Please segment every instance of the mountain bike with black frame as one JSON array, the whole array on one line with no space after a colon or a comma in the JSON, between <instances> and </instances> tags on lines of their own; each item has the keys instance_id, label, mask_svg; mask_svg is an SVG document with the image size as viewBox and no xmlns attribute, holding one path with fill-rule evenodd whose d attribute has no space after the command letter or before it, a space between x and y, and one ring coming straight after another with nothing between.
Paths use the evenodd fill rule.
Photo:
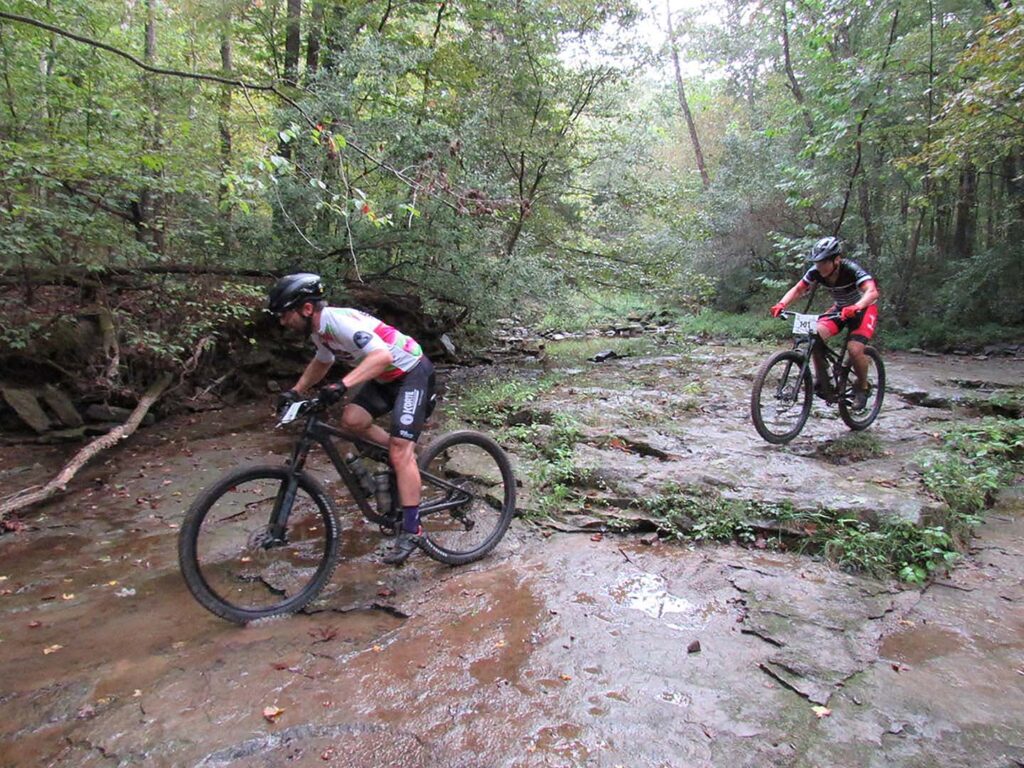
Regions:
<instances>
[{"instance_id":1,"label":"mountain bike with black frame","mask_svg":"<svg viewBox=\"0 0 1024 768\"><path fill-rule=\"evenodd\" d=\"M773 354L762 366L755 377L750 403L751 417L758 432L768 443L783 444L795 438L802 430L810 414L814 395L812 352L816 345L822 350L827 374L822 396L828 404L837 406L842 419L851 430L864 430L874 422L880 412L885 392L885 368L880 354L872 346L866 346L868 395L865 408L855 408L854 386L857 379L848 353L849 331L838 350L831 347L817 335L818 315L784 311L779 316L793 319L793 348ZM838 313L823 317L838 318Z\"/></svg>"},{"instance_id":2,"label":"mountain bike with black frame","mask_svg":"<svg viewBox=\"0 0 1024 768\"><path fill-rule=\"evenodd\" d=\"M178 537L179 565L189 589L201 605L222 618L239 623L296 612L313 600L330 580L338 560L341 532L336 504L331 494L305 467L310 449L321 446L365 519L378 524L383 534L393 534L401 525L401 509L387 447L329 425L322 416L328 407L315 398L294 403L282 414L278 427L298 422L303 426L287 463L244 466L229 472L200 493L187 512ZM507 531L515 511L516 483L509 457L493 439L475 431L457 431L439 436L423 449L418 458L422 487L420 514L424 534L419 546L431 557L446 564L459 565L478 560L494 549ZM350 441L358 455L343 459L335 440Z\"/></svg>"}]
</instances>

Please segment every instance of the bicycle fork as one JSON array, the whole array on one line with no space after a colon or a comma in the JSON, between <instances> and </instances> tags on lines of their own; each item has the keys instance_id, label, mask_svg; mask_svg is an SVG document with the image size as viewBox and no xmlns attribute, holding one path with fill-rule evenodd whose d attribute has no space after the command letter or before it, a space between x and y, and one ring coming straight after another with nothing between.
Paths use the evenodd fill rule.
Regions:
<instances>
[{"instance_id":1,"label":"bicycle fork","mask_svg":"<svg viewBox=\"0 0 1024 768\"><path fill-rule=\"evenodd\" d=\"M304 466L309 449L308 435L309 426L307 423L306 432L298 442L288 463L289 469L286 482L280 487L276 496L267 529L269 535L263 546L267 548L273 545L287 543L286 532L288 519L291 513L297 493L298 485L298 475Z\"/></svg>"},{"instance_id":2,"label":"bicycle fork","mask_svg":"<svg viewBox=\"0 0 1024 768\"><path fill-rule=\"evenodd\" d=\"M295 473L290 472L287 480L279 490L275 500L268 527L269 539L264 544L268 549L270 545L287 543L285 534L288 518L294 504L298 485Z\"/></svg>"},{"instance_id":3,"label":"bicycle fork","mask_svg":"<svg viewBox=\"0 0 1024 768\"><path fill-rule=\"evenodd\" d=\"M790 378L794 365L791 361L787 361L775 393L777 399L795 403L797 399L809 365L811 364L811 350L809 348L803 352L803 362L799 367L793 388L791 392L786 392L789 386Z\"/></svg>"}]
</instances>

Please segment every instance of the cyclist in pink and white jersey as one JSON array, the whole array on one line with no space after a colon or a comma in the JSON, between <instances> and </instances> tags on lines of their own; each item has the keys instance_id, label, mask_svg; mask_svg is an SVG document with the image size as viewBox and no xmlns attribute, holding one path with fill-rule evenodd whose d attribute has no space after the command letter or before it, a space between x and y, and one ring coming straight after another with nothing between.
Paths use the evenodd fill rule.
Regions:
<instances>
[{"instance_id":1,"label":"cyclist in pink and white jersey","mask_svg":"<svg viewBox=\"0 0 1024 768\"><path fill-rule=\"evenodd\" d=\"M320 276L309 273L298 273L282 277L270 291L268 310L279 317L281 325L291 330L309 335L317 352L294 386L279 396L278 409L284 408L301 398L301 394L322 380L338 358L354 367L341 379L322 388L319 399L327 403L339 401L349 389L362 384L362 388L342 412L342 427L376 442L388 445L391 462L395 470L399 498L403 511L403 524L391 553L384 557L386 563L401 564L419 546L422 531L419 523L420 477L414 449L433 400L435 380L433 367L416 340L368 314L355 309L327 307ZM389 411L391 415L390 434L372 422Z\"/></svg>"}]
</instances>

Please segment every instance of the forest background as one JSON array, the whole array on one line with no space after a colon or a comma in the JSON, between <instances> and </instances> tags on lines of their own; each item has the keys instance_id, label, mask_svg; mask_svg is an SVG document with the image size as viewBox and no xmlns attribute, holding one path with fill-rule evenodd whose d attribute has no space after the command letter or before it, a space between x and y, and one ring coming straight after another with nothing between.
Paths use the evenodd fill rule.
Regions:
<instances>
[{"instance_id":1,"label":"forest background","mask_svg":"<svg viewBox=\"0 0 1024 768\"><path fill-rule=\"evenodd\" d=\"M613 313L654 306L760 316L802 272L804 254L818 237L839 233L881 284L883 332L888 342L940 346L1024 336L1024 16L1012 3L981 0L729 0L685 9L639 0L3 0L0 4L0 351L5 377L72 378L79 389L107 395L136 393L161 370L187 371L205 357L229 361L255 333L253 324L273 276L300 269L321 272L336 299L416 322L414 331L435 340L445 332L469 348L501 317L553 328L586 322L594 308Z\"/></svg>"}]
</instances>

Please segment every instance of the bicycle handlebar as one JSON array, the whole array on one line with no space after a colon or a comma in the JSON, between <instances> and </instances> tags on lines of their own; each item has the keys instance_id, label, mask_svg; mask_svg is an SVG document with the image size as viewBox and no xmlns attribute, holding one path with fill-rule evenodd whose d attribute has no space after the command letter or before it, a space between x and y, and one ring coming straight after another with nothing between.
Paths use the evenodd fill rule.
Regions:
<instances>
[{"instance_id":1,"label":"bicycle handlebar","mask_svg":"<svg viewBox=\"0 0 1024 768\"><path fill-rule=\"evenodd\" d=\"M793 317L799 314L811 314L809 313L801 313L790 310L784 310L778 314L778 318L786 319ZM841 319L841 312L832 312L829 313L818 314L819 319L834 319L836 320Z\"/></svg>"},{"instance_id":2,"label":"bicycle handlebar","mask_svg":"<svg viewBox=\"0 0 1024 768\"><path fill-rule=\"evenodd\" d=\"M307 414L326 411L329 406L321 401L318 395L305 400L296 401L278 414L279 420L276 429L284 426Z\"/></svg>"}]
</instances>

